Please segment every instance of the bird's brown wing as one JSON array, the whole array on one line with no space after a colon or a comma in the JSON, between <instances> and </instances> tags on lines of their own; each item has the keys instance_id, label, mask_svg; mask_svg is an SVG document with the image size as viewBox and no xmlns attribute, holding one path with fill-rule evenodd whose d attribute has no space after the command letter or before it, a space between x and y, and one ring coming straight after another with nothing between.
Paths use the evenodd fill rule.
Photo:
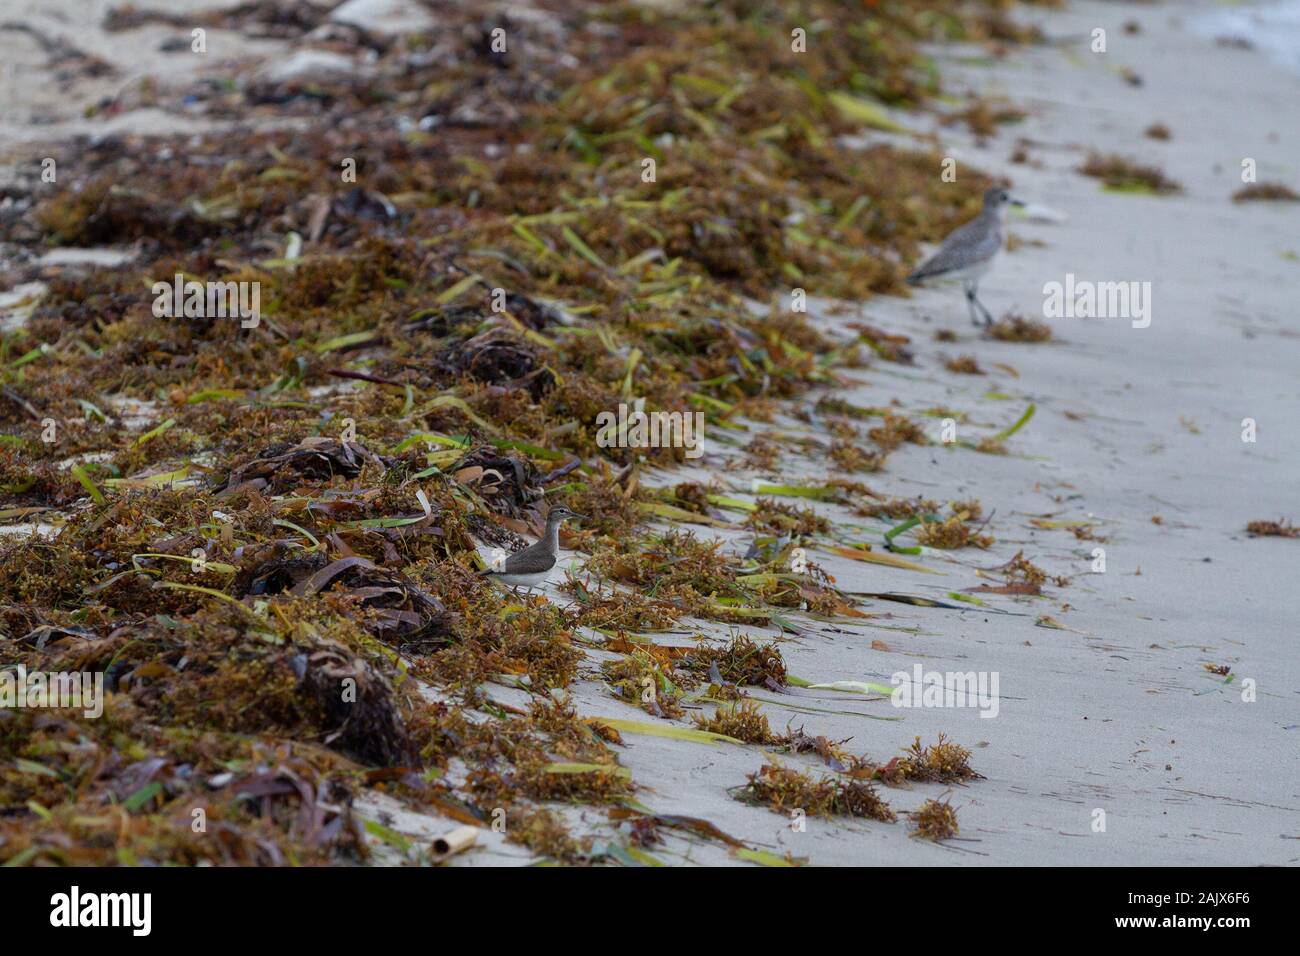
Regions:
<instances>
[{"instance_id":1,"label":"bird's brown wing","mask_svg":"<svg viewBox=\"0 0 1300 956\"><path fill-rule=\"evenodd\" d=\"M505 573L517 574L549 571L556 564L556 557L548 551L543 542L539 542L508 556L501 570Z\"/></svg>"}]
</instances>

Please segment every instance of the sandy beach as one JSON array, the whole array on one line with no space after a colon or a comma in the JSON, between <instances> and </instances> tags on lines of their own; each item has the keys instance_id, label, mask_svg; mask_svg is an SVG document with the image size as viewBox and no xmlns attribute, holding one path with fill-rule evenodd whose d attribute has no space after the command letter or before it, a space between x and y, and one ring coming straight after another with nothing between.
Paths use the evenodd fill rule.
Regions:
<instances>
[{"instance_id":1,"label":"sandy beach","mask_svg":"<svg viewBox=\"0 0 1300 956\"><path fill-rule=\"evenodd\" d=\"M802 486L859 478L880 496L980 501L993 546L902 555L923 569L854 560L842 546L869 541L879 556L890 520L863 517L844 505L807 500L834 528L806 550L865 616L826 618L791 609L787 628L685 620L646 638L673 647L744 633L773 645L802 685L750 690L774 730L802 728L881 762L941 735L969 749L977 780L880 788L900 822L790 817L737 799L737 790L767 761L822 775L824 760L760 747L625 732L615 749L644 812L701 818L752 849L816 866L1286 866L1300 861L1300 655L1295 651L1300 540L1247 535L1248 521L1300 519L1300 447L1294 439L1300 395L1300 203L1231 201L1249 159L1259 179L1300 187L1300 77L1260 51L1218 41L1200 19L1218 7L1208 0L1158 4L1071 0L1064 9L1015 8L1015 21L1040 27L1046 42L1012 46L996 57L984 45L928 44L955 110L967 91L1025 113L981 137L930 112L889 111L902 131L871 131L845 140L844 149L932 144L955 163L957 190L968 168L1005 180L1027 209L1008 218L1009 245L978 289L990 311L1049 323L1053 337L1045 343L997 342L971 326L960 289L933 287L856 304L806 292L819 330L850 343L864 324L906 338L915 360L836 370L837 382L783 405L772 422L741 420L748 434L706 430L703 456L676 469L642 472L649 487L696 480L750 503L761 485ZM903 443L880 473L847 475L825 455L835 435L816 403L828 397L868 409L892 407L924 424L930 444ZM85 131L154 131L174 121L146 110L86 119L77 114L104 94L94 80L46 101L43 126L10 106L0 123L11 150ZM576 635L584 656L568 692L580 716L646 723L657 720L611 694L600 664L619 659L597 631ZM997 705L896 707L878 688L915 672L993 677ZM1141 315L1045 317L1049 284L1132 283L1146 292ZM1079 170L1096 151L1159 168L1182 189L1167 196L1109 190ZM449 821L373 789L358 796L355 812L417 842L446 831ZM667 828L653 856L672 865L748 865L727 843ZM940 843L915 838L905 816L930 799L948 800L960 819L960 837ZM455 866L527 865L539 857L485 828L475 848L448 861ZM1050 576L1039 595L999 594L1000 568L1021 553ZM764 431L813 444L767 468L745 461L743 444ZM599 808L556 804L572 831L612 845L619 830ZM753 537L730 512L689 529L743 555ZM240 51L241 73L283 61L293 47L270 37ZM534 694L504 678L481 688L492 704L526 709ZM1034 415L1006 441L1007 454L983 454L969 446L1012 426L1031 405ZM5 329L21 325L22 288L0 293ZM30 94L34 71L3 77L10 104ZM368 832L374 863L403 863L393 843ZM112 59L130 39L116 33L81 48ZM13 31L0 34L5 52L40 60ZM983 374L956 374L944 364L971 355ZM543 591L557 605L574 600L553 581ZM446 778L456 782L473 769L454 757ZM696 700L673 728L716 705ZM163 420L163 411L145 409L137 431ZM1091 50L1095 28L1106 30L1106 53ZM580 570L585 556L566 550L560 561ZM430 702L449 698L432 683L420 690ZM177 32L149 26L151 44ZM955 422L957 442L944 439L944 419ZM1168 139L1146 135L1153 123L1168 127ZM57 35L60 6L42 27ZM37 520L16 533L48 532ZM163 79L183 82L180 63Z\"/></svg>"},{"instance_id":2,"label":"sandy beach","mask_svg":"<svg viewBox=\"0 0 1300 956\"><path fill-rule=\"evenodd\" d=\"M760 763L750 752L631 736L621 758L649 788L642 801L659 812L701 815L738 837L825 865L1295 865L1300 783L1295 761L1300 670L1290 639L1298 606L1291 587L1298 565L1289 540L1248 538L1245 522L1293 509L1300 451L1285 437L1295 414L1300 335L1294 324L1299 219L1293 208L1231 203L1243 157L1256 157L1262 177L1293 181L1300 170L1300 80L1249 51L1219 47L1189 27L1201 5L1073 3L1038 18L1054 45L1014 51L1004 62L971 64L955 48L935 51L945 75L984 95L1002 93L1029 115L982 146L946 127L935 131L948 155L1010 179L1018 195L1063 214L1064 223L1009 222L1021 242L980 286L989 308L1042 318L1043 284L1066 278L1152 283L1152 324L1142 329L1125 319L1057 319L1047 346L988 342L973 334L959 290L921 292L911 301L880 299L827 323L861 320L913 337L917 368L877 365L836 396L868 408L898 399L908 411L941 405L968 410L975 421L1008 426L1030 401L1039 409L1006 458L955 449L908 447L870 484L884 493L973 496L995 511L999 542L990 554L941 563L942 580L812 552L846 591L917 593L937 600L980 583L974 568L997 566L1019 550L1073 583L1032 602L990 598L998 614L874 603L871 626L809 624L809 633L779 643L792 672L813 682L888 682L920 662L927 672L999 672L1002 700L996 719L972 709L907 709L829 691L761 696L774 727L791 722L881 756L942 733L975 749L971 764L989 779L952 791L934 784L889 796L900 811L950 791L968 841L944 848L909 838L902 828L809 821L803 833L775 814L742 806L727 793ZM1187 190L1177 198L1111 194L1077 172L1089 149L1113 150L1162 167ZM1033 518L1093 520L1105 540L1106 572L1092 573L1094 543L1029 524ZM635 718L593 681L576 694L584 712ZM992 375L975 379L944 373L940 356L971 353ZM1204 668L1224 664L1259 687L1254 704ZM1097 25L1108 27L1110 53L1092 55L1081 40ZM724 863L723 851L700 845L681 852L692 862ZM752 475L720 468L703 470L743 489ZM1028 165L1007 162L1019 137L1030 142ZM1174 131L1168 143L1142 136L1157 121ZM1126 65L1142 76L1142 86L1130 88L1116 73ZM1242 443L1245 418L1259 422L1259 441ZM931 342L936 327L956 330L956 344ZM825 477L804 468L770 478ZM853 516L818 505L842 525ZM1106 831L1095 832L1096 810L1105 811ZM1045 614L1068 629L1036 626Z\"/></svg>"}]
</instances>

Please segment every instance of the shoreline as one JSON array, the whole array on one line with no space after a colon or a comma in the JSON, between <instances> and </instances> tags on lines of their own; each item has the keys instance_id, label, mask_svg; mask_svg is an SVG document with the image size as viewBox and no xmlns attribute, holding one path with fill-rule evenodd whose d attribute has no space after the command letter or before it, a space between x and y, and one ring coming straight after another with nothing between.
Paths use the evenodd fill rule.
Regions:
<instances>
[{"instance_id":1,"label":"shoreline","mask_svg":"<svg viewBox=\"0 0 1300 956\"><path fill-rule=\"evenodd\" d=\"M1189 16L1161 5L1074 2L1064 11L1020 11L1052 36L1088 36L1090 24L1108 23L1114 63L1072 56L1051 45L1019 48L991 68L965 65L959 49L936 52L949 87L1004 94L1030 116L981 145L951 127L935 127L947 154L1013 180L1014 192L1065 215L1066 223L1011 221L1007 227L1022 243L1002 256L980 288L995 315L1012 309L1036 319L1045 286L1072 271L1093 280L1147 280L1154 285L1150 328L1134 328L1130 320L1055 320L1053 342L1037 346L987 341L972 334L958 290L920 290L910 301L878 296L850 315L912 338L920 368L875 364L836 397L870 408L899 397L907 411L934 403L936 378L948 400L984 421L1008 425L1029 401L1039 413L1013 440L1013 458L907 445L868 484L882 493L905 495L940 488L977 496L997 512L998 544L988 555L956 551L946 580L849 561L818 551L811 555L849 592L896 590L944 601L949 591L979 582L970 571L999 564L1018 548L1053 573L1073 574L1075 583L1035 606L997 605L1020 616L890 606L880 627L823 626L813 639L780 643L791 672L820 681L882 681L922 660L927 670L1001 673L1002 711L997 720L981 720L976 709L909 710L901 725L827 714L827 708L893 716L887 707L832 693L797 702L822 709L812 717L765 702L775 729L789 719L879 758L942 733L972 749L971 765L988 778L965 787L881 791L901 813L949 793L969 842L944 847L908 839L906 826L809 821L807 833L792 833L780 816L734 803L719 784L701 794L701 778L739 784L761 761L727 751L690 757L667 743L638 737L622 756L636 778L656 781L644 803L659 811L701 815L738 837L824 865L1294 865L1300 858L1292 816L1300 806L1295 775L1269 773L1295 748L1298 668L1288 646L1291 541L1247 537L1246 521L1287 513L1300 457L1284 435L1294 415L1300 341L1292 301L1300 266L1284 257L1296 217L1289 204L1232 204L1233 141L1259 148L1259 177L1297 184L1299 80L1251 52L1218 47L1186 29ZM1076 171L1091 147L1158 165L1185 186L1181 197L1109 194ZM1032 518L1095 520L1108 555L1107 573L1089 574L1094 544L1030 525ZM1012 370L967 382L942 370L942 356L963 352ZM574 695L582 711L626 713L594 683ZM1204 668L1224 664L1257 686L1256 704ZM1206 103L1231 103L1247 89L1264 101L1254 110L1218 110L1206 124ZM1272 441L1242 444L1241 418L1271 423ZM1175 129L1169 144L1144 138L1143 129L1161 120ZM1032 141L1029 165L1005 161L1020 138ZM1144 83L1133 89L1116 76L1122 65L1136 69ZM938 327L956 330L955 344L930 341ZM817 761L788 757L781 763L816 771ZM981 397L993 388L1015 394L1012 402ZM1192 57L1205 67L1189 78L1181 65ZM1035 626L1040 613L1067 628ZM1124 35L1127 20L1140 23L1140 34Z\"/></svg>"},{"instance_id":2,"label":"shoreline","mask_svg":"<svg viewBox=\"0 0 1300 956\"><path fill-rule=\"evenodd\" d=\"M856 145L935 139L961 169L1008 176L1038 215L1008 222L1013 239L979 289L991 311L1039 318L1046 288L1068 280L1149 283L1142 319L1053 319L1053 339L1040 345L999 342L975 334L958 290L936 288L854 304L808 296L817 325L844 342L857 338L862 323L909 337L915 365L876 360L749 428L830 445L834 434L816 403L828 395L864 409L897 408L922 422L933 444L901 444L884 472L851 476L814 453L755 469L714 430L705 436L705 456L670 471L645 471L645 485L718 481L733 494L757 497L755 481L794 486L858 477L880 495L981 501L996 543L988 550L926 550L919 560L937 574L858 560L825 544L807 553L845 592L865 596L862 619L790 613L794 627L730 625L683 618L658 644L751 633L777 645L791 674L810 684L888 684L895 673L991 674L1000 692L996 719L977 706L894 709L880 693L798 687L753 693L776 731L801 727L882 761L942 735L971 749L971 766L985 778L960 787L928 783L880 791L899 814L899 823L813 819L797 832L783 815L738 801L732 792L772 757L759 746L703 744L628 731L616 753L653 812L701 818L752 847L821 865L1295 865L1300 782L1284 769L1300 732L1300 666L1293 651L1295 541L1246 536L1247 521L1294 516L1300 453L1288 438L1299 398L1300 336L1293 295L1300 282L1295 204L1231 202L1241 159L1255 159L1261 179L1300 184L1300 81L1255 52L1219 46L1190 29L1195 8L1073 0L1065 10L1019 9L1016 20L1042 25L1049 43L1012 48L1005 58L973 57L962 47L931 48L951 94L972 90L1028 112L985 138L926 113L891 116L910 132L865 134ZM1183 186L1182 194L1156 197L1108 191L1078 171L1092 149L1155 165ZM567 690L580 715L646 723L657 719L611 695L598 664L620 658L587 633L579 678ZM407 810L386 794L369 791L355 804L361 815L421 840L446 828L446 819ZM995 570L1019 552L1070 584L1048 583L1042 598L971 590L1002 581ZM959 816L962 839L941 845L911 838L905 815L929 799L950 799ZM867 520L843 506L794 499L830 519L837 541L879 541L894 520ZM727 845L695 841L673 832L661 853L675 863L740 864ZM525 864L535 858L486 829L476 850L453 858L450 865ZM944 408L967 443L1008 429L1035 409L999 456L939 442ZM611 839L603 807L559 806L575 833ZM738 524L688 527L743 555L753 535ZM526 709L531 693L498 681L483 688L497 705ZM780 755L779 763L819 775L831 772L814 756ZM1106 24L1111 52L1098 58L1085 45L1094 25ZM984 375L954 374L944 362L973 355ZM377 863L399 863L400 855L371 835ZM1154 122L1171 127L1167 142L1143 135ZM1242 442L1244 420L1257 423L1257 441ZM545 594L559 604L571 599L551 584ZM1243 680L1253 681L1255 701L1242 701ZM164 417L150 407L140 429ZM1231 682L1206 667L1230 667Z\"/></svg>"}]
</instances>

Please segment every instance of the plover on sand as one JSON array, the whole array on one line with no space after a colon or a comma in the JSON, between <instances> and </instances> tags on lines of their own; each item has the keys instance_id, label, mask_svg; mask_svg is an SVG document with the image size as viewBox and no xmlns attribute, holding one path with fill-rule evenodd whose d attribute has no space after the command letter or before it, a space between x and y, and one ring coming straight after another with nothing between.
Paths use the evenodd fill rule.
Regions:
<instances>
[{"instance_id":1,"label":"plover on sand","mask_svg":"<svg viewBox=\"0 0 1300 956\"><path fill-rule=\"evenodd\" d=\"M993 317L978 299L976 294L979 280L989 268L1003 244L1002 224L1007 204L1021 206L1023 202L1012 198L1004 187L990 187L984 194L983 209L977 217L957 228L945 238L940 249L907 277L908 284L918 285L929 280L961 280L964 285L970 316L974 324L979 325L981 314L986 328L993 323Z\"/></svg>"},{"instance_id":2,"label":"plover on sand","mask_svg":"<svg viewBox=\"0 0 1300 956\"><path fill-rule=\"evenodd\" d=\"M490 569L480 572L480 576L491 578L513 588L523 587L530 590L545 582L556 567L558 551L559 527L566 517L586 518L562 505L557 505L549 511L544 532L539 540L532 545L508 556L500 569Z\"/></svg>"}]
</instances>

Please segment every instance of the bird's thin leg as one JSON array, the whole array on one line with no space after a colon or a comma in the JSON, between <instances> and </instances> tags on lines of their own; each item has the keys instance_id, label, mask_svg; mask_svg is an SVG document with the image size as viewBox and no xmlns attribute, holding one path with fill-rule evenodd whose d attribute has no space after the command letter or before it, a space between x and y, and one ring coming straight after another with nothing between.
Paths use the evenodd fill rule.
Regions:
<instances>
[{"instance_id":1,"label":"bird's thin leg","mask_svg":"<svg viewBox=\"0 0 1300 956\"><path fill-rule=\"evenodd\" d=\"M968 306L968 310L972 323L978 327L980 322L975 309L976 300L975 295L975 283L968 281L964 285L967 302Z\"/></svg>"},{"instance_id":2,"label":"bird's thin leg","mask_svg":"<svg viewBox=\"0 0 1300 956\"><path fill-rule=\"evenodd\" d=\"M969 294L971 303L978 308L982 315L984 320L984 327L986 328L992 325L994 320L991 314L983 304L978 299L976 294L977 288L977 283L972 283Z\"/></svg>"}]
</instances>

